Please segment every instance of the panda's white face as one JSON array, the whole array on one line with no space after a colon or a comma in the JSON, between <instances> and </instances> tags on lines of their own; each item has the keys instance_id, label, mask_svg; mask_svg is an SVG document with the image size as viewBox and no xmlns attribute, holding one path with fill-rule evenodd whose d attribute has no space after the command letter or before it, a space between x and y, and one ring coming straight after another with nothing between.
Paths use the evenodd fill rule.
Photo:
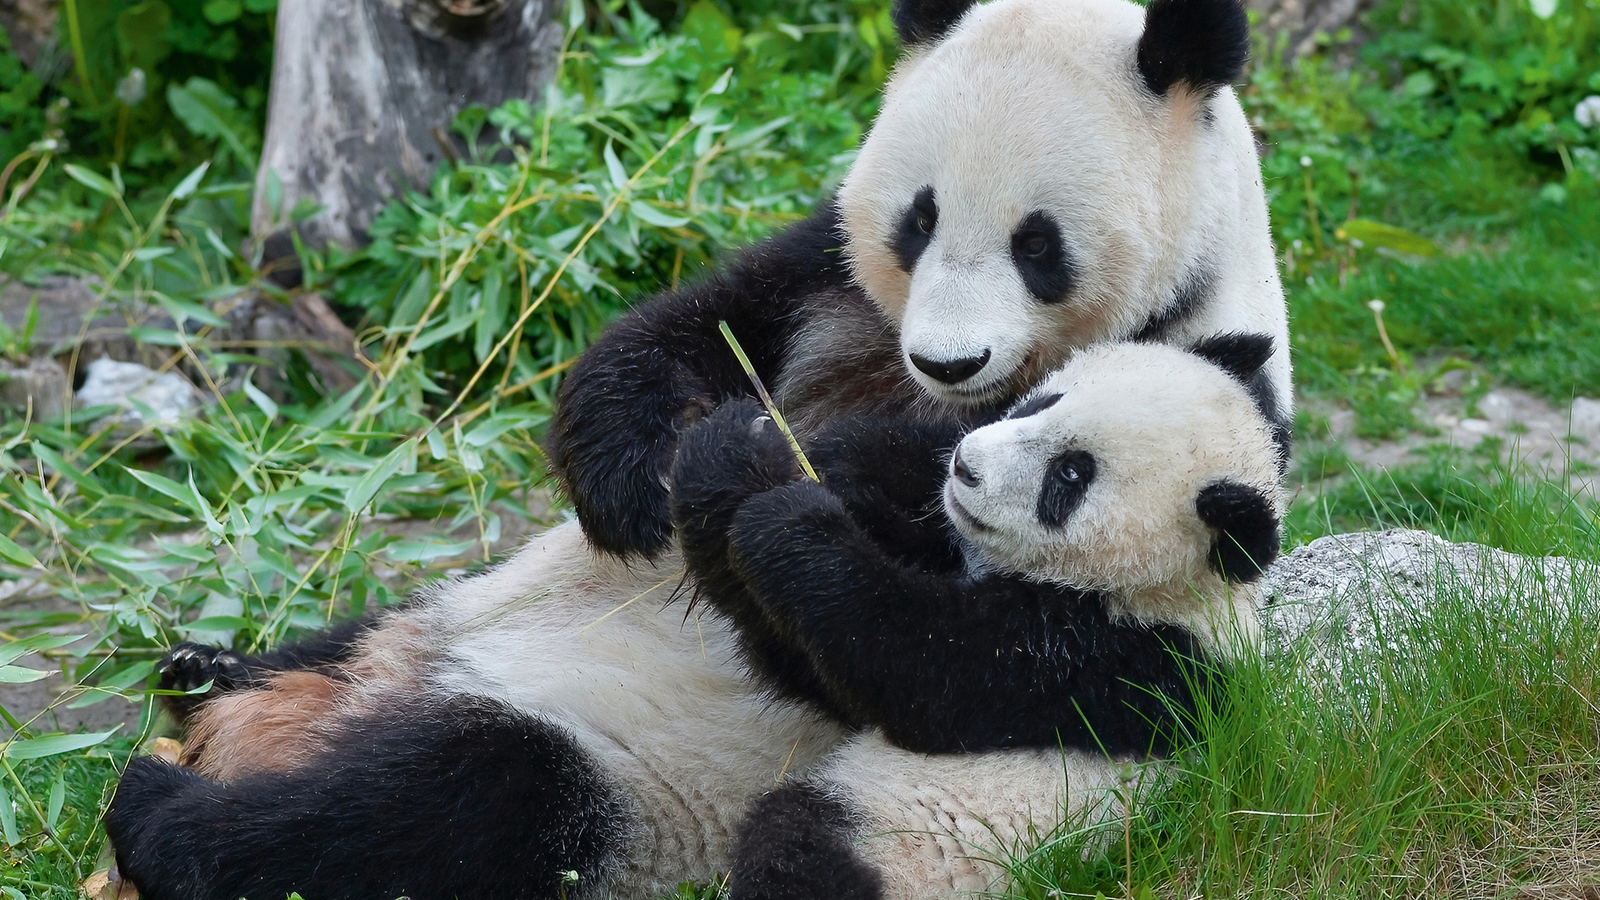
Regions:
<instances>
[{"instance_id":1,"label":"panda's white face","mask_svg":"<svg viewBox=\"0 0 1600 900\"><path fill-rule=\"evenodd\" d=\"M913 50L890 81L883 108L839 194L849 258L859 282L900 327L907 370L932 394L952 403L970 403L1017 395L1061 362L1073 347L1131 335L1166 306L1185 279L1203 277L1208 237L1201 221L1228 221L1221 199L1238 195L1227 166L1216 164L1221 141L1199 107L1216 98L1191 91L1158 98L1142 86L1134 57L1143 26L1142 10L1124 0L1001 0L974 8L941 44Z\"/></svg>"},{"instance_id":2,"label":"panda's white face","mask_svg":"<svg viewBox=\"0 0 1600 900\"><path fill-rule=\"evenodd\" d=\"M1047 379L1003 420L973 431L957 446L943 500L950 519L990 565L1026 577L1106 590L1129 592L1199 584L1211 577L1207 563L1215 534L1197 514L1196 497L1207 487L1227 480L1259 490L1280 516L1276 449L1269 428L1243 385L1214 365L1183 350L1159 344L1112 344L1088 348Z\"/></svg>"}]
</instances>

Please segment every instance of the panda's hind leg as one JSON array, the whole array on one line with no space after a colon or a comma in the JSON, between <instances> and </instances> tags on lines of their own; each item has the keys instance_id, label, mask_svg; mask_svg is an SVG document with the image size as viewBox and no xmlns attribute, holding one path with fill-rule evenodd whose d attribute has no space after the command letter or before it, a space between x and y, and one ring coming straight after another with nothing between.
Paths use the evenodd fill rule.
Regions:
<instances>
[{"instance_id":1,"label":"panda's hind leg","mask_svg":"<svg viewBox=\"0 0 1600 900\"><path fill-rule=\"evenodd\" d=\"M636 825L634 806L565 731L493 701L459 698L355 721L307 764L285 772L261 772L222 783L151 757L129 764L105 817L121 876L137 886L145 900L235 900L240 897L282 897L293 891L322 900L497 898L557 898L602 893Z\"/></svg>"},{"instance_id":2,"label":"panda's hind leg","mask_svg":"<svg viewBox=\"0 0 1600 900\"><path fill-rule=\"evenodd\" d=\"M741 827L736 844L729 887L731 900L880 900L882 893L879 875L858 856L854 846L858 829L849 802L830 794L821 786L803 783L778 789L759 799Z\"/></svg>"}]
</instances>

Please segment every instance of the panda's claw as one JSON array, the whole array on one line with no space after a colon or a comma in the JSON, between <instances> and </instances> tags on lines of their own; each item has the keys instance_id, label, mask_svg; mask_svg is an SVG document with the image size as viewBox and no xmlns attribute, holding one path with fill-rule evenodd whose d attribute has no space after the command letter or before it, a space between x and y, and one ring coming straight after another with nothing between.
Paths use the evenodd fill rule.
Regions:
<instances>
[{"instance_id":1,"label":"panda's claw","mask_svg":"<svg viewBox=\"0 0 1600 900\"><path fill-rule=\"evenodd\" d=\"M185 642L174 647L157 665L160 676L158 686L164 690L193 692L210 682L212 692L227 691L249 683L251 676L243 656L232 651L191 642Z\"/></svg>"}]
</instances>

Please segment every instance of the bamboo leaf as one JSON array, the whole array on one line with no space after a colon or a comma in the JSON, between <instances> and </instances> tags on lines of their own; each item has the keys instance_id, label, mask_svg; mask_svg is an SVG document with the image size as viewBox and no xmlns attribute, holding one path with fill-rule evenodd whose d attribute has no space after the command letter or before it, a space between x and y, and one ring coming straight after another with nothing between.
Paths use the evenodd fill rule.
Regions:
<instances>
[{"instance_id":1,"label":"bamboo leaf","mask_svg":"<svg viewBox=\"0 0 1600 900\"><path fill-rule=\"evenodd\" d=\"M103 732L67 735L61 734L29 739L14 739L0 747L0 757L15 760L24 760L41 758L88 748L104 742L116 734L116 729Z\"/></svg>"}]
</instances>

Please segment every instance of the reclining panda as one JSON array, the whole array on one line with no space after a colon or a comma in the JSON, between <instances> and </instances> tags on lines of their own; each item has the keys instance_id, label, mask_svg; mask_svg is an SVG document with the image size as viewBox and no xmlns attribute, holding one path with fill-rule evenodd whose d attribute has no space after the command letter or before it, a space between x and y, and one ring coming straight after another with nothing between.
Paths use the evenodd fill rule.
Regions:
<instances>
[{"instance_id":1,"label":"reclining panda","mask_svg":"<svg viewBox=\"0 0 1600 900\"><path fill-rule=\"evenodd\" d=\"M782 641L811 669L782 673L751 659L780 695L822 688L836 716L877 733L837 751L813 776L764 797L743 829L730 883L734 899L884 897L924 897L937 890L994 888L975 860L993 852L997 825L1013 838L1058 822L1062 814L1117 783L1108 760L1167 755L1179 731L1201 720L1194 707L1254 625L1254 582L1279 551L1280 502L1273 431L1247 386L1272 350L1267 336L1228 334L1184 350L1160 345L1108 345L1083 351L1002 420L961 437L950 428L913 422L835 421L808 448L822 483L801 478L789 445L753 401L730 402L687 433L674 468L674 519L698 596L737 624L747 649ZM932 855L943 867L929 872L914 845L960 840L942 816L916 816L930 794L969 812L965 838L981 844ZM914 789L885 790L885 771L902 770ZM1065 768L1078 777L1076 798L1058 796ZM885 834L898 844L888 855L870 849ZM1030 785L1015 778L1019 766L1039 776ZM996 766L1013 774L1003 781L989 777ZM1011 748L1032 750L1018 754L974 753Z\"/></svg>"},{"instance_id":2,"label":"reclining panda","mask_svg":"<svg viewBox=\"0 0 1600 900\"><path fill-rule=\"evenodd\" d=\"M580 361L562 389L550 449L582 524L552 528L492 572L430 588L409 605L258 658L186 645L167 660L164 687L214 687L193 709L184 770L146 759L129 766L106 818L122 871L149 900L280 896L292 889L317 898L643 896L727 869L737 826L752 799L787 773L809 772L848 735L825 702L776 702L748 676L733 627L719 615L664 610L682 570L671 540L667 482L681 431L748 387L715 331L727 319L803 434L845 415L880 412L964 423L988 421L1080 346L1125 337L1180 345L1217 332L1268 333L1274 353L1257 377L1280 440L1286 442L1289 401L1287 329L1251 132L1231 89L1247 48L1238 0L1157 0L1145 11L1124 0L904 0L894 14L907 51L838 199L696 286L651 300L618 322Z\"/></svg>"}]
</instances>

